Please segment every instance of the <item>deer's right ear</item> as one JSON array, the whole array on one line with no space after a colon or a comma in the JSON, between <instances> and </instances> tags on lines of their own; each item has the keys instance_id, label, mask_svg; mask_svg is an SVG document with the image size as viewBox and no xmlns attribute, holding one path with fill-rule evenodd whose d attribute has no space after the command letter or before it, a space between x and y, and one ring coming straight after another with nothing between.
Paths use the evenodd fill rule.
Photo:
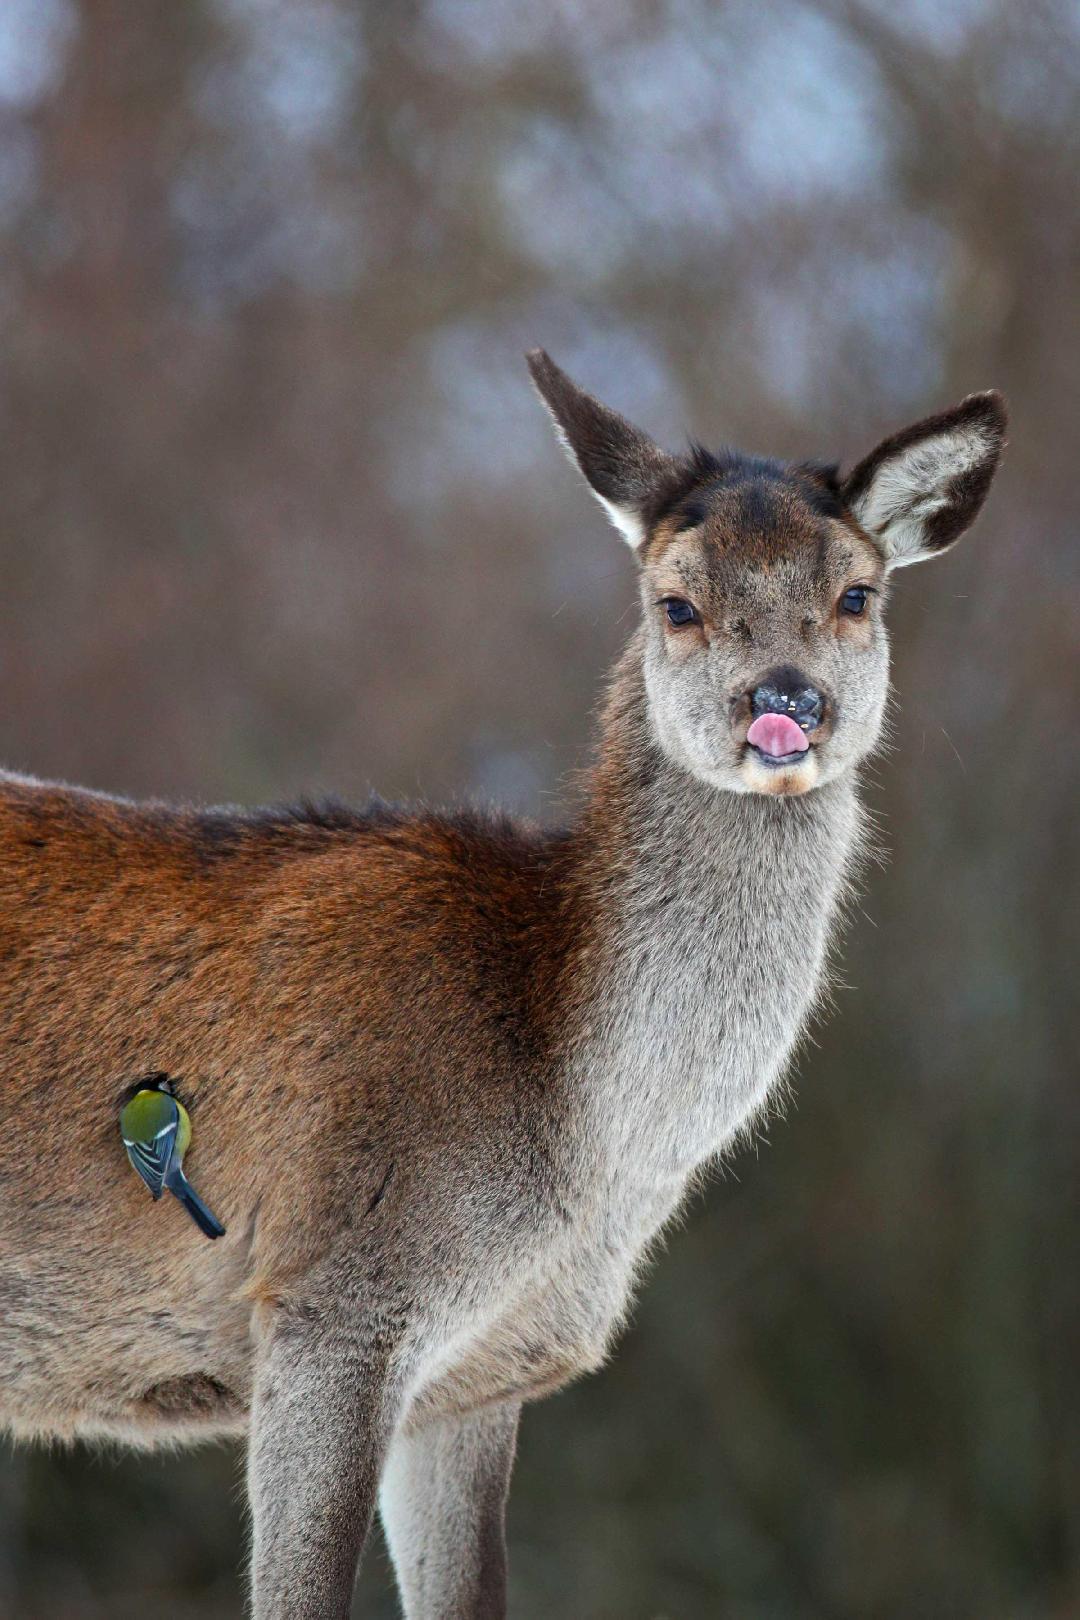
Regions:
<instances>
[{"instance_id":1,"label":"deer's right ear","mask_svg":"<svg viewBox=\"0 0 1080 1620\"><path fill-rule=\"evenodd\" d=\"M974 521L987 494L1003 448L1007 423L1004 401L996 391L971 395L954 409L923 420L884 441L857 465L844 484L841 494L860 525L877 541L888 569L907 565L937 554L951 546Z\"/></svg>"},{"instance_id":2,"label":"deer's right ear","mask_svg":"<svg viewBox=\"0 0 1080 1620\"><path fill-rule=\"evenodd\" d=\"M640 545L647 532L649 510L678 474L678 463L627 420L579 388L545 351L537 349L526 355L533 381L552 417L558 437L609 517L632 548Z\"/></svg>"}]
</instances>

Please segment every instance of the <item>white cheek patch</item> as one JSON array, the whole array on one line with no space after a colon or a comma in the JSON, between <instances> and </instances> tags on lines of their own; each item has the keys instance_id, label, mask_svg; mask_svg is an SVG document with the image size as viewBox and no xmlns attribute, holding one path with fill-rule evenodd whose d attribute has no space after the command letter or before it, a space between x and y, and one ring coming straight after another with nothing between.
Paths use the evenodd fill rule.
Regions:
<instances>
[{"instance_id":1,"label":"white cheek patch","mask_svg":"<svg viewBox=\"0 0 1080 1620\"><path fill-rule=\"evenodd\" d=\"M949 505L951 481L971 471L993 454L995 445L990 435L980 427L971 426L931 436L889 456L875 473L867 489L853 502L852 510L860 525L883 542L889 567L905 566L930 555L933 549L926 544L926 524L933 515Z\"/></svg>"}]
</instances>

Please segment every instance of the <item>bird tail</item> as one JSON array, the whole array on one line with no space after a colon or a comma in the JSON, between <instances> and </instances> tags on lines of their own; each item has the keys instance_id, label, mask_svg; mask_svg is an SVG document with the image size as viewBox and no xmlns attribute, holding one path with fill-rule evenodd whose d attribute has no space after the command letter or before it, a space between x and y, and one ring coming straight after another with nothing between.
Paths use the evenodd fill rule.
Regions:
<instances>
[{"instance_id":1,"label":"bird tail","mask_svg":"<svg viewBox=\"0 0 1080 1620\"><path fill-rule=\"evenodd\" d=\"M166 1183L206 1237L212 1240L224 1235L226 1229L196 1193L181 1171Z\"/></svg>"}]
</instances>

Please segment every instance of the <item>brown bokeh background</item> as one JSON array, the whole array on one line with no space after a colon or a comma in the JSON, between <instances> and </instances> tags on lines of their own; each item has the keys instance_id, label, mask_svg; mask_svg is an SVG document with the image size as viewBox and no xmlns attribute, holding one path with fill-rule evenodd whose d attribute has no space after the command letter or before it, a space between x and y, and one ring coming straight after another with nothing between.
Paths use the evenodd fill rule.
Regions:
<instances>
[{"instance_id":1,"label":"brown bokeh background","mask_svg":"<svg viewBox=\"0 0 1080 1620\"><path fill-rule=\"evenodd\" d=\"M659 1263L610 1370L526 1415L512 1507L512 1613L521 1620L861 1620L890 1617L1056 1620L1080 1612L1076 1114L1080 568L1076 487L1080 334L1080 26L1072 0L738 0L365 3L331 0L5 0L0 15L0 678L0 756L9 766L131 794L245 802L306 792L492 800L549 821L565 812L599 681L633 614L632 562L557 452L528 387L520 351L540 342L588 386L670 443L693 434L771 453L853 459L885 432L982 386L1006 390L1013 419L1008 460L978 531L944 561L900 576L893 612L899 709L894 746L868 784L892 863L871 876L848 941L838 1010L801 1064L797 1106L696 1202ZM43 1451L0 1454L0 1613L63 1620L240 1615L243 1534L239 1455L225 1450L151 1459ZM372 1543L356 1613L395 1613L384 1552Z\"/></svg>"}]
</instances>

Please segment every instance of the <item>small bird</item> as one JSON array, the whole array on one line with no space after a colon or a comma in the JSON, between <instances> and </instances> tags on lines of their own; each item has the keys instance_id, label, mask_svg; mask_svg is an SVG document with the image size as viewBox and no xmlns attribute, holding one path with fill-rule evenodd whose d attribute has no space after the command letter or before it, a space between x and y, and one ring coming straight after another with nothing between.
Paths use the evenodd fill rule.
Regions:
<instances>
[{"instance_id":1,"label":"small bird","mask_svg":"<svg viewBox=\"0 0 1080 1620\"><path fill-rule=\"evenodd\" d=\"M156 1084L138 1089L123 1108L120 1115L120 1131L130 1161L157 1201L166 1188L177 1198L207 1238L216 1239L224 1234L225 1229L193 1189L183 1172L182 1161L191 1140L192 1128L188 1111L167 1089Z\"/></svg>"}]
</instances>

